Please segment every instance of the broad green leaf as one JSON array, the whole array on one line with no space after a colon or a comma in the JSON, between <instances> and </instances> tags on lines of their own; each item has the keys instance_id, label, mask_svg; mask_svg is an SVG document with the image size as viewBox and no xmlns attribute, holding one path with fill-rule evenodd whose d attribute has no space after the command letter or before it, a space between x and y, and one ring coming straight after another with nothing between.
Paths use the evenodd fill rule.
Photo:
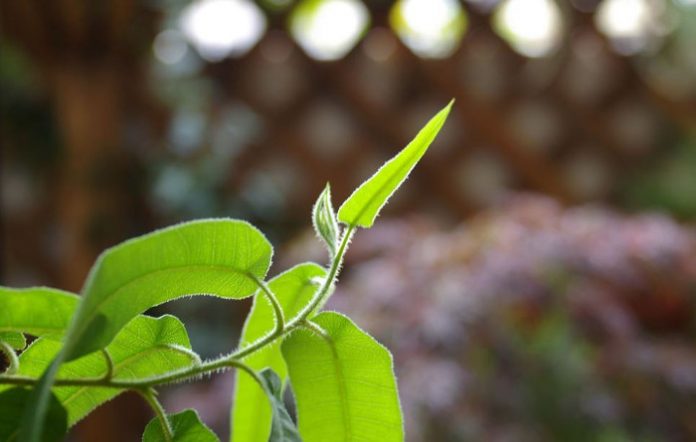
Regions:
<instances>
[{"instance_id":1,"label":"broad green leaf","mask_svg":"<svg viewBox=\"0 0 696 442\"><path fill-rule=\"evenodd\" d=\"M323 337L312 331L301 329L289 336L282 344L282 353L287 364L290 380L297 401L300 434L305 442L324 441L350 441L354 440L382 442L403 441L404 437L401 411L391 355L388 350L356 326L345 316L332 312L318 314L311 320L325 331Z\"/></svg>"},{"instance_id":2,"label":"broad green leaf","mask_svg":"<svg viewBox=\"0 0 696 442\"><path fill-rule=\"evenodd\" d=\"M334 209L331 200L331 192L328 182L325 188L318 198L313 207L312 216L312 220L315 231L318 235L326 244L332 259L335 255L339 240L339 228Z\"/></svg>"},{"instance_id":3,"label":"broad green leaf","mask_svg":"<svg viewBox=\"0 0 696 442\"><path fill-rule=\"evenodd\" d=\"M77 295L59 290L45 287L38 287L23 289L14 289L0 286L0 333L11 332L22 332L54 339L60 339L65 332L80 299Z\"/></svg>"},{"instance_id":4,"label":"broad green leaf","mask_svg":"<svg viewBox=\"0 0 696 442\"><path fill-rule=\"evenodd\" d=\"M448 105L432 118L426 125L404 149L386 163L370 178L366 181L343 203L338 212L338 220L348 225L368 228L372 226L380 211L390 197L403 182L424 154L444 124L453 104L452 100Z\"/></svg>"},{"instance_id":5,"label":"broad green leaf","mask_svg":"<svg viewBox=\"0 0 696 442\"><path fill-rule=\"evenodd\" d=\"M0 332L0 342L6 343L14 349L17 350L21 350L25 348L26 344L26 339L24 335L20 332Z\"/></svg>"},{"instance_id":6,"label":"broad green leaf","mask_svg":"<svg viewBox=\"0 0 696 442\"><path fill-rule=\"evenodd\" d=\"M219 442L219 438L201 421L196 411L190 409L174 414L167 416L174 432L174 436L173 440L166 437L159 419L155 418L149 422L145 429L142 440L144 442Z\"/></svg>"},{"instance_id":7,"label":"broad green leaf","mask_svg":"<svg viewBox=\"0 0 696 442\"><path fill-rule=\"evenodd\" d=\"M92 268L82 292L83 297L66 336L64 347L41 377L25 410L20 434L23 442L39 442L51 387L61 364L105 347L126 323L138 314L153 306L187 295L208 295L229 298L241 298L252 295L257 287L256 280L264 277L270 265L273 247L258 230L246 222L227 219L215 219L189 222L167 228L127 241L104 252Z\"/></svg>"},{"instance_id":8,"label":"broad green leaf","mask_svg":"<svg viewBox=\"0 0 696 442\"><path fill-rule=\"evenodd\" d=\"M266 441L270 436L272 411L266 394L251 377L240 375L238 370L236 378L232 418L232 439L236 442L249 442ZM287 321L291 321L308 303L318 288L312 281L326 276L325 269L314 263L305 263L294 267L279 275L269 282L269 287L276 296L283 309ZM264 296L256 296L251 310L245 323L240 342L241 349L274 330L274 313L268 301ZM287 370L280 349L280 343L277 341L243 359L246 364L257 371L269 367L277 373L283 385L287 376Z\"/></svg>"},{"instance_id":9,"label":"broad green leaf","mask_svg":"<svg viewBox=\"0 0 696 442\"><path fill-rule=\"evenodd\" d=\"M141 379L180 369L199 363L199 359L191 350L188 336L182 323L175 316L167 315L157 318L140 315L126 325L107 348L113 362L113 380L132 380ZM52 388L57 397L68 413L68 425L72 426L100 405L114 398L126 390L114 388L64 386ZM62 348L59 342L39 338L20 357L20 369L18 374L39 377ZM95 352L60 366L57 378L99 378L107 373L107 362L100 352Z\"/></svg>"},{"instance_id":10,"label":"broad green leaf","mask_svg":"<svg viewBox=\"0 0 696 442\"><path fill-rule=\"evenodd\" d=\"M226 298L242 298L252 295L258 287L253 278L263 279L270 265L272 246L257 229L244 221L218 219L188 222L160 230L125 242L105 251L94 265L83 289L83 299L69 333L67 359L72 359L105 347L128 321L149 308L183 296L204 294Z\"/></svg>"},{"instance_id":11,"label":"broad green leaf","mask_svg":"<svg viewBox=\"0 0 696 442\"><path fill-rule=\"evenodd\" d=\"M259 374L272 408L272 422L269 442L301 442L301 438L295 425L285 407L282 396L283 388L282 382L278 375L271 369L265 369Z\"/></svg>"},{"instance_id":12,"label":"broad green leaf","mask_svg":"<svg viewBox=\"0 0 696 442\"><path fill-rule=\"evenodd\" d=\"M5 442L12 442L18 440L19 428L22 413L29 399L30 393L30 389L15 387L0 392L0 441ZM45 427L45 433L40 440L43 442L50 442L62 440L67 430L66 419L66 413L55 396L50 396L48 410Z\"/></svg>"}]
</instances>

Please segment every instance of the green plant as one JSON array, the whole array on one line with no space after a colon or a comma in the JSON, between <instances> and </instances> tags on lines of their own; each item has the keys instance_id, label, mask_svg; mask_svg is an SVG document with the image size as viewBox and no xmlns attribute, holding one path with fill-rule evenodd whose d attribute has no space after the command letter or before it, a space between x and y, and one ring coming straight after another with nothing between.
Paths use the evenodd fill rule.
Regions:
<instances>
[{"instance_id":1,"label":"green plant","mask_svg":"<svg viewBox=\"0 0 696 442\"><path fill-rule=\"evenodd\" d=\"M94 264L80 296L46 287L24 289L0 288L0 348L9 361L7 371L0 376L0 439L30 442L61 440L68 428L103 403L125 391L137 391L151 406L157 417L144 429L143 441L214 441L218 439L200 420L193 409L168 416L157 399L157 386L192 379L208 373L235 368L246 374L237 377L233 414L233 440L238 441L331 441L346 440L396 441L404 439L400 406L390 352L339 312L320 312L334 288L347 247L357 228L371 228L376 216L428 148L447 118L452 102L420 130L414 140L354 192L335 214L328 184L313 207L313 225L331 255L328 269L313 263L300 264L265 282L273 249L262 233L246 222L228 219L211 219L183 223L124 242L104 252ZM236 299L257 295L244 327L238 350L205 362L192 350L183 324L171 315L155 318L141 314L152 307L177 298L200 294ZM289 380L295 395L298 411L299 430L285 409L281 394ZM26 349L25 334L37 337Z\"/></svg>"}]
</instances>

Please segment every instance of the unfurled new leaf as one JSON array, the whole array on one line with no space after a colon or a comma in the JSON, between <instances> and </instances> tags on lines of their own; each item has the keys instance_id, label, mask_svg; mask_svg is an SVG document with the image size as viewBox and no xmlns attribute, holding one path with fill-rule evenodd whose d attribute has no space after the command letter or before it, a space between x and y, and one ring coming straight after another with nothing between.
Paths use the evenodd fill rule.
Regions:
<instances>
[{"instance_id":1,"label":"unfurled new leaf","mask_svg":"<svg viewBox=\"0 0 696 442\"><path fill-rule=\"evenodd\" d=\"M150 421L146 427L142 438L142 442L219 442L219 438L201 421L196 411L191 409L167 416L174 433L173 439L168 438L164 432L160 421L156 418Z\"/></svg>"},{"instance_id":2,"label":"unfurled new leaf","mask_svg":"<svg viewBox=\"0 0 696 442\"><path fill-rule=\"evenodd\" d=\"M311 321L323 330L321 334L305 329L300 329L288 337L282 344L282 352L288 367L290 380L296 398L300 434L305 442L341 441L356 440L367 442L402 442L404 437L401 412L391 356L388 350L356 326L346 317L337 313L327 312L316 316Z\"/></svg>"},{"instance_id":3,"label":"unfurled new leaf","mask_svg":"<svg viewBox=\"0 0 696 442\"><path fill-rule=\"evenodd\" d=\"M282 397L282 382L276 373L269 369L260 372L260 377L263 383L272 408L272 421L269 442L301 442L301 438L295 425L285 407Z\"/></svg>"},{"instance_id":4,"label":"unfurled new leaf","mask_svg":"<svg viewBox=\"0 0 696 442\"><path fill-rule=\"evenodd\" d=\"M315 231L323 240L327 246L331 259L335 256L336 250L338 246L340 231L331 199L331 193L330 186L328 182L325 188L320 195L314 205L312 213L312 220Z\"/></svg>"},{"instance_id":5,"label":"unfurled new leaf","mask_svg":"<svg viewBox=\"0 0 696 442\"><path fill-rule=\"evenodd\" d=\"M265 393L254 379L237 371L232 416L232 441L237 442L255 442L268 440L271 431L272 411ZM267 285L276 296L283 310L286 321L292 321L311 300L317 289L313 279L326 277L326 270L313 262L298 265L275 277ZM257 296L245 323L239 348L244 348L258 339L272 332L275 325L273 310L265 297ZM244 363L253 369L258 370L268 367L278 374L283 386L287 376L287 369L280 350L280 342L276 341L244 359Z\"/></svg>"},{"instance_id":6,"label":"unfurled new leaf","mask_svg":"<svg viewBox=\"0 0 696 442\"><path fill-rule=\"evenodd\" d=\"M338 220L350 226L357 226L367 228L371 227L382 208L389 198L408 176L411 171L427 150L444 124L452 106L453 100L429 121L426 125L404 149L380 168L373 176L366 181L343 203L338 212Z\"/></svg>"}]
</instances>

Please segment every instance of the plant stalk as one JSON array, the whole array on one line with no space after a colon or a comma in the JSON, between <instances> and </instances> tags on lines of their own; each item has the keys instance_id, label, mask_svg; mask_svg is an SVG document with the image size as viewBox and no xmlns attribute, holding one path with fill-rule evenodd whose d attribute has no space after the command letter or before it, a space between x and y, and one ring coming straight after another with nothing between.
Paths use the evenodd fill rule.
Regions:
<instances>
[{"instance_id":1,"label":"plant stalk","mask_svg":"<svg viewBox=\"0 0 696 442\"><path fill-rule=\"evenodd\" d=\"M19 368L19 361L17 355L12 347L8 344L6 342L0 341L0 353L4 353L6 355L8 362L8 367L6 373L9 374L13 374L17 372Z\"/></svg>"},{"instance_id":2,"label":"plant stalk","mask_svg":"<svg viewBox=\"0 0 696 442\"><path fill-rule=\"evenodd\" d=\"M155 390L151 388L137 390L140 394L150 406L155 413L157 418L161 425L166 442L174 442L174 431L163 407L157 399Z\"/></svg>"}]
</instances>

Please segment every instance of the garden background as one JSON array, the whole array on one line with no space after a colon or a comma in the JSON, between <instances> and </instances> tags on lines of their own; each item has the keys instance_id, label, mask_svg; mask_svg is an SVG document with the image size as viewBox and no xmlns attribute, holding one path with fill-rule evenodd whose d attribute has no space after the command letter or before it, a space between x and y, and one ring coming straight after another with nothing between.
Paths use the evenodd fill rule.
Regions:
<instances>
[{"instance_id":1,"label":"garden background","mask_svg":"<svg viewBox=\"0 0 696 442\"><path fill-rule=\"evenodd\" d=\"M587 441L686 441L696 439L696 6L694 0L373 0L232 0L170 1L2 0L0 4L0 284L15 286L48 285L78 292L93 260L103 248L158 227L193 218L223 216L247 219L261 228L280 249L272 273L306 259L327 260L308 226L311 205L327 181L331 181L335 204L408 141L432 114L453 97L457 103L441 135L372 231L360 233L348 255L345 273L332 303L394 351L409 441ZM152 314L173 311L185 321L197 351L208 357L234 346L249 304L201 299L159 308ZM99 409L73 431L73 440L137 441L150 415L138 398L125 395ZM204 421L225 437L233 378L228 373L197 384L170 387L163 396L168 409L199 408Z\"/></svg>"}]
</instances>

